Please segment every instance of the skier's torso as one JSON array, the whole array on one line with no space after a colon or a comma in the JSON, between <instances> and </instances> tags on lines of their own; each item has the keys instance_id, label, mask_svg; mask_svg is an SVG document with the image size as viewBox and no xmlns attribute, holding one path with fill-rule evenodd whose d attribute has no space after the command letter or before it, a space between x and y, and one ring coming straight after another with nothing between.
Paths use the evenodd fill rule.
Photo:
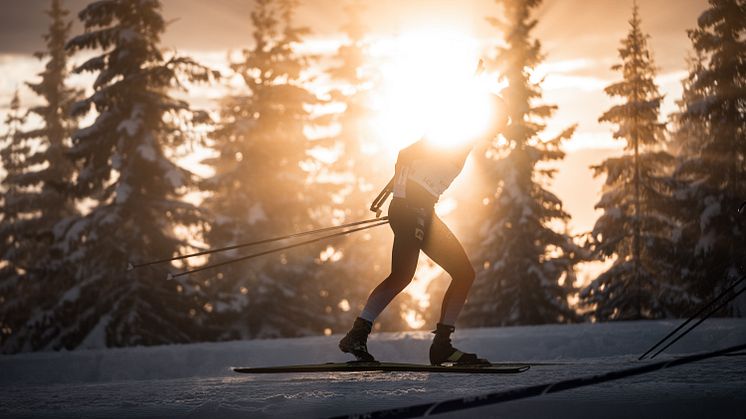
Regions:
<instances>
[{"instance_id":1,"label":"skier's torso","mask_svg":"<svg viewBox=\"0 0 746 419\"><path fill-rule=\"evenodd\" d=\"M462 170L467 157L471 149L471 145L454 150L439 149L428 144L423 139L400 151L396 165L394 189L394 198L400 198L423 207L432 206L449 186Z\"/></svg>"}]
</instances>

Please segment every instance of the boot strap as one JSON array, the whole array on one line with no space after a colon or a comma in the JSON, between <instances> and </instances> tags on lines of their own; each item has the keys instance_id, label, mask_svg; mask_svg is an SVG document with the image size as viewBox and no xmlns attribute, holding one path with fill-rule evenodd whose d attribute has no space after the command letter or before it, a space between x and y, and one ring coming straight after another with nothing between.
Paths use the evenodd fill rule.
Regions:
<instances>
[{"instance_id":1,"label":"boot strap","mask_svg":"<svg viewBox=\"0 0 746 419\"><path fill-rule=\"evenodd\" d=\"M455 350L447 359L447 361L455 362L459 360L464 354L464 353L458 350Z\"/></svg>"}]
</instances>

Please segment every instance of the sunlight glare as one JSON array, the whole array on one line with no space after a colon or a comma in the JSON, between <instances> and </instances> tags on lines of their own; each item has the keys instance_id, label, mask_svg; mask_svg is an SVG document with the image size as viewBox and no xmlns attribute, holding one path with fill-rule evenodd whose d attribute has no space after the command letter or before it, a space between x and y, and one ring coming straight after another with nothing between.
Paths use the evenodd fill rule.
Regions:
<instances>
[{"instance_id":1,"label":"sunlight glare","mask_svg":"<svg viewBox=\"0 0 746 419\"><path fill-rule=\"evenodd\" d=\"M474 72L479 59L479 41L465 32L439 28L409 31L392 39L382 40L375 44L372 53L381 58L382 85L373 105L377 112L375 123L376 137L392 155L408 144L426 135L429 141L441 146L452 146L474 139L484 132L490 120L490 90L485 77L475 77Z\"/></svg>"}]
</instances>

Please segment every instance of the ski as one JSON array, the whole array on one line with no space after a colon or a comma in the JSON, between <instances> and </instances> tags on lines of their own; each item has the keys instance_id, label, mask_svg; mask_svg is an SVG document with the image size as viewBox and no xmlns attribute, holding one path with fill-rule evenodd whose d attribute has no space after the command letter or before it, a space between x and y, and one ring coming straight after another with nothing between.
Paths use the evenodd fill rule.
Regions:
<instances>
[{"instance_id":1,"label":"ski","mask_svg":"<svg viewBox=\"0 0 746 419\"><path fill-rule=\"evenodd\" d=\"M311 373L334 372L422 372L449 373L469 373L492 374L513 374L527 371L531 365L523 364L499 364L471 365L448 365L438 366L422 364L381 362L371 362L351 361L340 363L332 363L291 365L267 367L233 367L233 372L252 374L287 373Z\"/></svg>"}]
</instances>

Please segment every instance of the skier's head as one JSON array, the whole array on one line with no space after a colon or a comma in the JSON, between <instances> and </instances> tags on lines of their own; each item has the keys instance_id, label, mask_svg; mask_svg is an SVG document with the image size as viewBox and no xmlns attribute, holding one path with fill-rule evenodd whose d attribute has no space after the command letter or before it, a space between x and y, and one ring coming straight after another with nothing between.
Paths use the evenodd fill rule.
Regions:
<instances>
[{"instance_id":1,"label":"skier's head","mask_svg":"<svg viewBox=\"0 0 746 419\"><path fill-rule=\"evenodd\" d=\"M505 103L500 96L493 94L489 94L487 100L484 101L482 106L487 107L485 114L487 119L485 124L480 130L479 134L471 139L468 146L473 146L480 142L484 141L488 142L492 140L500 133L504 130L507 125L509 120Z\"/></svg>"},{"instance_id":2,"label":"skier's head","mask_svg":"<svg viewBox=\"0 0 746 419\"><path fill-rule=\"evenodd\" d=\"M434 118L425 137L430 144L439 148L450 149L468 149L483 141L491 141L501 131L505 128L508 119L505 104L501 97L484 91L480 90L470 92L464 96L462 101L451 101L444 104L442 113L439 118Z\"/></svg>"}]
</instances>

